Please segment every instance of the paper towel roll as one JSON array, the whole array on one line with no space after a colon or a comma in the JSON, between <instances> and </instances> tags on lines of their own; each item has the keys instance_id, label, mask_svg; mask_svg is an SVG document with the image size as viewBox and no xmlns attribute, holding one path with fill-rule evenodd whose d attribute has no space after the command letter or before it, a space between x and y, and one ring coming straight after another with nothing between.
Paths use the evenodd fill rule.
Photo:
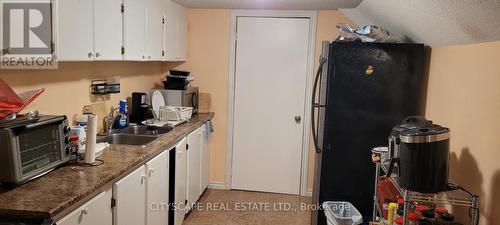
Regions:
<instances>
[{"instance_id":1,"label":"paper towel roll","mask_svg":"<svg viewBox=\"0 0 500 225\"><path fill-rule=\"evenodd\" d=\"M96 148L97 125L97 115L91 114L89 115L88 116L87 125L86 140L85 159L85 163L91 164L95 162Z\"/></svg>"}]
</instances>

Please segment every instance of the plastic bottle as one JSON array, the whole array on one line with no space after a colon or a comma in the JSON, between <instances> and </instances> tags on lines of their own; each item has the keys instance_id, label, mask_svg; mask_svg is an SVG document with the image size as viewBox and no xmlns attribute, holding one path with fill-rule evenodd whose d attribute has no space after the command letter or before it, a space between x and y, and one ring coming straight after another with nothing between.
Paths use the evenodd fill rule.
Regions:
<instances>
[{"instance_id":1,"label":"plastic bottle","mask_svg":"<svg viewBox=\"0 0 500 225\"><path fill-rule=\"evenodd\" d=\"M119 116L116 118L119 120L118 123L118 128L121 129L126 128L129 124L127 109L127 104L126 100L122 100L120 101Z\"/></svg>"},{"instance_id":2,"label":"plastic bottle","mask_svg":"<svg viewBox=\"0 0 500 225\"><path fill-rule=\"evenodd\" d=\"M395 213L398 206L398 204L396 203L389 203L388 219L387 217L388 223L386 224L392 225L395 217Z\"/></svg>"}]
</instances>

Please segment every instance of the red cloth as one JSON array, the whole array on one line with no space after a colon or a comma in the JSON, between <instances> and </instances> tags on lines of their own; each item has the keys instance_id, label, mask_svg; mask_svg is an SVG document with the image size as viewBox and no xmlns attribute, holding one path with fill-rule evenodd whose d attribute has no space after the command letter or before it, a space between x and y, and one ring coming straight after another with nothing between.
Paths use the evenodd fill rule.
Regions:
<instances>
[{"instance_id":1,"label":"red cloth","mask_svg":"<svg viewBox=\"0 0 500 225\"><path fill-rule=\"evenodd\" d=\"M19 95L15 93L9 85L5 83L1 78L0 80L0 119L5 117L13 113L18 113L28 105L42 93L43 93L44 89L33 90L21 93Z\"/></svg>"}]
</instances>

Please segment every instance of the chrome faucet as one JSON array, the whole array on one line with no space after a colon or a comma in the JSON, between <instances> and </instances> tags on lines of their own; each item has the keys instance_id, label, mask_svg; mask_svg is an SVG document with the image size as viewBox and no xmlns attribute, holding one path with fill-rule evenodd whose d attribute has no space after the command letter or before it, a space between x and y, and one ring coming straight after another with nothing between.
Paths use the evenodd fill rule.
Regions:
<instances>
[{"instance_id":1,"label":"chrome faucet","mask_svg":"<svg viewBox=\"0 0 500 225\"><path fill-rule=\"evenodd\" d=\"M115 119L115 111L119 110L119 107L115 108L112 108L110 113L105 117L106 129L104 135L108 135L112 133L113 132L113 128L112 127L114 123Z\"/></svg>"}]
</instances>

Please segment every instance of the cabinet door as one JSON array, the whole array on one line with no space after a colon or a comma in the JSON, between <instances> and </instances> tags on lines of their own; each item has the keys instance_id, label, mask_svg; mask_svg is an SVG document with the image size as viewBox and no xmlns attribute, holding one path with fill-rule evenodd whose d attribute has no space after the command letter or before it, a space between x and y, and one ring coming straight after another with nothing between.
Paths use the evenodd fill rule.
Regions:
<instances>
[{"instance_id":1,"label":"cabinet door","mask_svg":"<svg viewBox=\"0 0 500 225\"><path fill-rule=\"evenodd\" d=\"M56 222L56 224L61 225L93 225L97 224L104 225L112 225L112 214L111 203L112 193L111 188L110 190L103 192L86 203L62 219Z\"/></svg>"},{"instance_id":2,"label":"cabinet door","mask_svg":"<svg viewBox=\"0 0 500 225\"><path fill-rule=\"evenodd\" d=\"M94 60L94 41L93 4L94 0L56 0L57 18L56 22L57 32L57 56L60 61L89 61Z\"/></svg>"},{"instance_id":3,"label":"cabinet door","mask_svg":"<svg viewBox=\"0 0 500 225\"><path fill-rule=\"evenodd\" d=\"M169 0L164 1L165 7L165 13L164 18L165 16L164 31L164 50L165 54L164 59L166 61L176 61L177 55L177 35L178 13L180 5Z\"/></svg>"},{"instance_id":4,"label":"cabinet door","mask_svg":"<svg viewBox=\"0 0 500 225\"><path fill-rule=\"evenodd\" d=\"M188 135L187 163L187 199L189 204L191 205L197 202L200 192L200 178L201 158L200 160L201 154L201 145L202 131L200 127Z\"/></svg>"},{"instance_id":5,"label":"cabinet door","mask_svg":"<svg viewBox=\"0 0 500 225\"><path fill-rule=\"evenodd\" d=\"M147 225L163 225L167 224L168 220L168 210L167 205L168 201L169 169L169 151L165 151L154 158L147 163L146 162L147 180L148 178L147 187L147 191L146 193L148 205L146 207L146 219Z\"/></svg>"},{"instance_id":6,"label":"cabinet door","mask_svg":"<svg viewBox=\"0 0 500 225\"><path fill-rule=\"evenodd\" d=\"M94 0L95 34L95 60L122 60L121 48L123 45L122 36L123 38L122 27L123 26L121 8L122 0Z\"/></svg>"},{"instance_id":7,"label":"cabinet door","mask_svg":"<svg viewBox=\"0 0 500 225\"><path fill-rule=\"evenodd\" d=\"M175 147L176 154L175 165L175 191L174 195L175 197L174 202L177 207L174 213L174 225L182 225L186 212L185 202L187 199L187 174L186 170L187 158L186 146L187 142L187 138L183 138Z\"/></svg>"},{"instance_id":8,"label":"cabinet door","mask_svg":"<svg viewBox=\"0 0 500 225\"><path fill-rule=\"evenodd\" d=\"M211 138L211 134L210 127L206 124L205 123L202 127L202 140L201 153L200 184L200 195L203 193L208 186L209 182L209 166L210 154Z\"/></svg>"},{"instance_id":9,"label":"cabinet door","mask_svg":"<svg viewBox=\"0 0 500 225\"><path fill-rule=\"evenodd\" d=\"M124 57L125 60L135 61L139 61L146 60L147 22L147 14L146 5L143 0L124 0L124 13L123 17L124 19L123 24L124 22L124 46L125 50Z\"/></svg>"},{"instance_id":10,"label":"cabinet door","mask_svg":"<svg viewBox=\"0 0 500 225\"><path fill-rule=\"evenodd\" d=\"M161 4L156 0L148 0L151 2L150 6L147 10L148 17L147 26L148 30L147 37L147 47L148 51L147 55L147 59L153 61L161 61L163 57L162 55L163 47L163 22L162 24L163 14Z\"/></svg>"},{"instance_id":11,"label":"cabinet door","mask_svg":"<svg viewBox=\"0 0 500 225\"><path fill-rule=\"evenodd\" d=\"M114 208L114 225L145 225L146 201L146 181L145 166L142 166L113 185L113 195L117 205Z\"/></svg>"},{"instance_id":12,"label":"cabinet door","mask_svg":"<svg viewBox=\"0 0 500 225\"><path fill-rule=\"evenodd\" d=\"M186 61L187 59L188 45L188 38L187 34L188 30L187 13L186 9L184 6L180 6L178 10L178 21L177 42L178 46L177 53L177 60L180 61Z\"/></svg>"}]
</instances>

